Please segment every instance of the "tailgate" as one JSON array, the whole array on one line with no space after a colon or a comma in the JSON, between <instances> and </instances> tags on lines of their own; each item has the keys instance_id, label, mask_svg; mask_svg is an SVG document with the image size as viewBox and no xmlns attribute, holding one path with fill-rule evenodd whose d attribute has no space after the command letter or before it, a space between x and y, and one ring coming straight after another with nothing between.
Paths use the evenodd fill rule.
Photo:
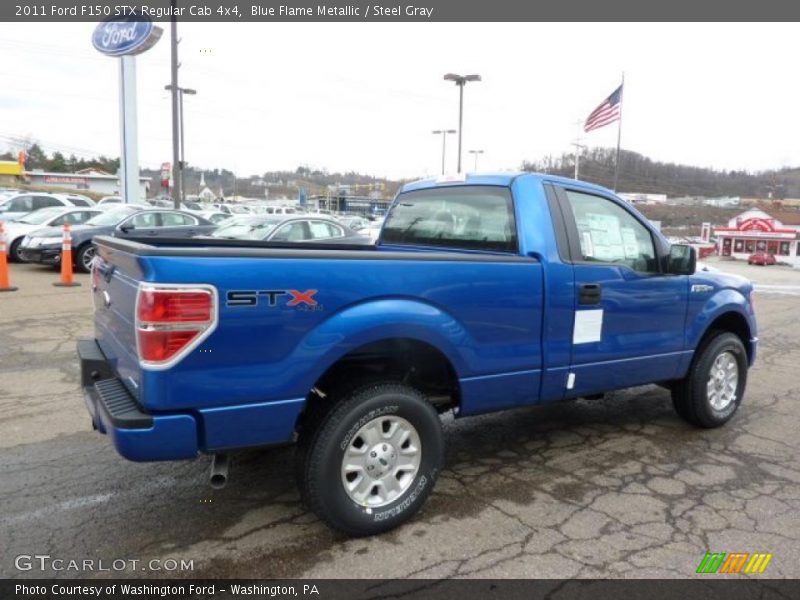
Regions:
<instances>
[{"instance_id":1,"label":"tailgate","mask_svg":"<svg viewBox=\"0 0 800 600\"><path fill-rule=\"evenodd\" d=\"M101 238L97 238L98 251L92 271L92 295L94 308L95 338L116 375L136 398L140 399L141 378L142 374L137 355L134 318L138 285L143 275L138 259L135 255L104 246Z\"/></svg>"}]
</instances>

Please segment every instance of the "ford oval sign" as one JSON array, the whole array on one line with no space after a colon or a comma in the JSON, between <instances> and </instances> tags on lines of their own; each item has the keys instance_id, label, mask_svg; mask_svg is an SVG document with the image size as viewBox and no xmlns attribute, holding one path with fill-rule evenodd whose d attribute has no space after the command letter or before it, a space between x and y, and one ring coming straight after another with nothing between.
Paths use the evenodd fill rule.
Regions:
<instances>
[{"instance_id":1,"label":"ford oval sign","mask_svg":"<svg viewBox=\"0 0 800 600\"><path fill-rule=\"evenodd\" d=\"M98 24L93 33L92 40L93 46L100 52L110 56L116 56L133 55L141 53L153 46L160 38L162 31L160 27L154 26L152 21L148 18L143 16L131 16L125 18L105 21Z\"/></svg>"}]
</instances>

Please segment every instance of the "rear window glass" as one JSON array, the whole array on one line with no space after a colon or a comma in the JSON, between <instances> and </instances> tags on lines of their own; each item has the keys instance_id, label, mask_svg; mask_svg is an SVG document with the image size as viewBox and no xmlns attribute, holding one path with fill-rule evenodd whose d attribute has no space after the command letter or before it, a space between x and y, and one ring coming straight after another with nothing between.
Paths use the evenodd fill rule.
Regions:
<instances>
[{"instance_id":1,"label":"rear window glass","mask_svg":"<svg viewBox=\"0 0 800 600\"><path fill-rule=\"evenodd\" d=\"M516 229L511 195L507 188L487 186L461 186L422 190L401 194L392 206L382 231L381 240L386 243L420 245L440 247L494 251L513 252L517 250Z\"/></svg>"}]
</instances>

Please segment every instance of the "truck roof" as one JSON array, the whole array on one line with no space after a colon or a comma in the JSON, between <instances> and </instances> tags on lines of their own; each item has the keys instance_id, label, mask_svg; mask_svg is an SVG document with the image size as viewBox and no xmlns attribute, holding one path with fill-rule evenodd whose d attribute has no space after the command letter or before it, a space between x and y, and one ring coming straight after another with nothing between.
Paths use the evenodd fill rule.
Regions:
<instances>
[{"instance_id":1,"label":"truck roof","mask_svg":"<svg viewBox=\"0 0 800 600\"><path fill-rule=\"evenodd\" d=\"M401 188L399 193L417 190L438 187L464 185L481 185L510 186L514 180L521 177L579 186L588 190L593 190L607 194L614 194L611 190L591 183L554 175L529 172L496 172L493 173L447 174L406 183Z\"/></svg>"}]
</instances>

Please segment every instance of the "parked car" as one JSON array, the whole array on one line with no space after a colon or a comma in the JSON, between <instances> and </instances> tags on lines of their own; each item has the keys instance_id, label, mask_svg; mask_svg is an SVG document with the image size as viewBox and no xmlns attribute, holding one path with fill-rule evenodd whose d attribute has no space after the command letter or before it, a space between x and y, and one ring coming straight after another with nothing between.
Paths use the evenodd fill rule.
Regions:
<instances>
[{"instance_id":1,"label":"parked car","mask_svg":"<svg viewBox=\"0 0 800 600\"><path fill-rule=\"evenodd\" d=\"M63 197L70 201L74 206L85 207L92 207L96 206L96 202L93 199L81 194L69 193L59 193L54 195Z\"/></svg>"},{"instance_id":2,"label":"parked car","mask_svg":"<svg viewBox=\"0 0 800 600\"><path fill-rule=\"evenodd\" d=\"M299 207L277 206L265 206L262 210L263 214L276 215L305 214L305 210L304 210Z\"/></svg>"},{"instance_id":3,"label":"parked car","mask_svg":"<svg viewBox=\"0 0 800 600\"><path fill-rule=\"evenodd\" d=\"M359 237L357 233L333 219L322 217L309 217L302 215L253 215L236 217L232 222L223 224L209 236L220 239L256 240L286 242L298 242L343 239L354 239Z\"/></svg>"},{"instance_id":4,"label":"parked car","mask_svg":"<svg viewBox=\"0 0 800 600\"><path fill-rule=\"evenodd\" d=\"M118 196L105 196L96 203L101 206L120 204L123 204L123 199Z\"/></svg>"},{"instance_id":5,"label":"parked car","mask_svg":"<svg viewBox=\"0 0 800 600\"><path fill-rule=\"evenodd\" d=\"M445 461L445 436L439 413L451 412L457 418L584 397L645 384L660 384L671 391L676 414L697 427L720 427L733 418L744 399L748 370L757 357L758 335L750 281L732 274L695 272L696 252L690 245L670 245L646 218L611 191L589 183L548 175L516 173L499 175L471 174L458 181L425 180L404 185L393 203L376 246L336 249L301 243L296 250L247 246L221 239L194 239L159 247L158 240L135 244L123 239L99 236L94 295L95 338L78 343L85 403L98 431L108 434L120 455L139 461L192 459L203 453L215 455L210 480L220 486L227 478L227 453L237 448L298 443L296 471L303 499L324 522L347 535L360 536L384 532L410 519L432 493ZM657 392L641 396L660 405L664 400Z\"/></svg>"},{"instance_id":6,"label":"parked car","mask_svg":"<svg viewBox=\"0 0 800 600\"><path fill-rule=\"evenodd\" d=\"M337 216L336 219L347 226L351 229L355 231L361 231L369 226L369 222L361 216L353 215L344 215L342 216Z\"/></svg>"},{"instance_id":7,"label":"parked car","mask_svg":"<svg viewBox=\"0 0 800 600\"><path fill-rule=\"evenodd\" d=\"M756 252L748 257L748 264L753 265L757 265L766 266L775 265L777 261L773 255L765 252Z\"/></svg>"},{"instance_id":8,"label":"parked car","mask_svg":"<svg viewBox=\"0 0 800 600\"><path fill-rule=\"evenodd\" d=\"M96 249L92 242L95 235L110 235L122 238L154 238L158 237L171 238L191 237L195 235L211 232L217 227L208 220L188 212L163 209L142 209L135 206L125 205L101 213L72 229L72 254L76 270L89 273ZM62 230L56 226L30 232L22 241L18 255L24 261L52 265L59 264L61 257L61 246Z\"/></svg>"},{"instance_id":9,"label":"parked car","mask_svg":"<svg viewBox=\"0 0 800 600\"><path fill-rule=\"evenodd\" d=\"M223 203L216 203L211 205L212 208L221 212L231 215L246 214L251 214L251 209L244 205L235 205Z\"/></svg>"},{"instance_id":10,"label":"parked car","mask_svg":"<svg viewBox=\"0 0 800 600\"><path fill-rule=\"evenodd\" d=\"M94 207L73 208L55 207L50 207L37 210L6 224L5 227L8 245L8 256L11 262L19 262L23 260L20 254L22 241L26 235L33 231L46 227L55 227L62 228L65 223L76 225L84 223L103 211Z\"/></svg>"},{"instance_id":11,"label":"parked car","mask_svg":"<svg viewBox=\"0 0 800 600\"><path fill-rule=\"evenodd\" d=\"M196 211L194 213L210 221L216 225L219 225L226 221L236 218L229 214L221 212L215 211Z\"/></svg>"},{"instance_id":12,"label":"parked car","mask_svg":"<svg viewBox=\"0 0 800 600\"><path fill-rule=\"evenodd\" d=\"M23 192L11 195L0 201L0 221L8 222L24 216L32 212L42 208L53 207L58 207L63 208L76 206L76 203L64 196L53 194L38 192Z\"/></svg>"}]
</instances>

